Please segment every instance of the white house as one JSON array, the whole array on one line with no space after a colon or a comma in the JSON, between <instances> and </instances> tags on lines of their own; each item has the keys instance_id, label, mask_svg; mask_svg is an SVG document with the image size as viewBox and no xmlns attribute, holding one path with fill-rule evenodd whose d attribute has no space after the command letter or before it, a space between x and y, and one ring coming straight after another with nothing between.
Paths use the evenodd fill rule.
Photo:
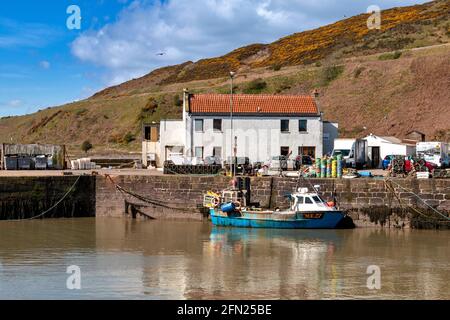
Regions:
<instances>
[{"instance_id":1,"label":"white house","mask_svg":"<svg viewBox=\"0 0 450 320\"><path fill-rule=\"evenodd\" d=\"M208 156L216 156L224 160L233 155L235 144L237 157L248 157L251 162L261 162L268 161L273 156L290 154L294 157L301 154L309 155L313 157L321 157L324 152L324 140L332 145L334 139L337 135L337 124L326 122L325 126L321 114L314 97L298 95L260 95L236 94L232 96L228 94L191 94L185 89L183 97L183 115L181 120L162 120L159 125L155 124L144 127L143 155L144 166L153 158L156 165L161 166L171 153L180 153L187 157L204 158ZM325 127L328 131L324 133Z\"/></svg>"},{"instance_id":2,"label":"white house","mask_svg":"<svg viewBox=\"0 0 450 320\"><path fill-rule=\"evenodd\" d=\"M392 136L378 136L371 134L363 139L367 140L368 152L368 157L372 168L377 168L381 167L381 161L388 155L398 155L411 156L415 155L416 149L415 144L411 144L402 142L402 140Z\"/></svg>"}]
</instances>

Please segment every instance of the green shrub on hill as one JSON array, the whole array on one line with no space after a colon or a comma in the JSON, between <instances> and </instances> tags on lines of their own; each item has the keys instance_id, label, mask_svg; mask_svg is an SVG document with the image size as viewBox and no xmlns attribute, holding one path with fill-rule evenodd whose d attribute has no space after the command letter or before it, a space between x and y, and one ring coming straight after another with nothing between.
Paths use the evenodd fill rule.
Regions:
<instances>
[{"instance_id":1,"label":"green shrub on hill","mask_svg":"<svg viewBox=\"0 0 450 320\"><path fill-rule=\"evenodd\" d=\"M272 65L272 69L273 71L277 71L281 70L282 66L281 64L277 63L276 63Z\"/></svg>"},{"instance_id":2,"label":"green shrub on hill","mask_svg":"<svg viewBox=\"0 0 450 320\"><path fill-rule=\"evenodd\" d=\"M138 121L142 121L146 120L152 116L156 111L158 107L158 104L155 98L151 97L147 102L145 106L143 107L142 108L137 118Z\"/></svg>"},{"instance_id":3,"label":"green shrub on hill","mask_svg":"<svg viewBox=\"0 0 450 320\"><path fill-rule=\"evenodd\" d=\"M328 66L323 69L322 72L321 79L322 77L322 85L326 86L330 84L331 82L335 80L342 74L344 70L344 66L342 65L331 65L333 66Z\"/></svg>"},{"instance_id":4,"label":"green shrub on hill","mask_svg":"<svg viewBox=\"0 0 450 320\"><path fill-rule=\"evenodd\" d=\"M174 104L175 106L179 107L183 105L183 101L180 97L179 95L175 95L173 98Z\"/></svg>"},{"instance_id":5,"label":"green shrub on hill","mask_svg":"<svg viewBox=\"0 0 450 320\"><path fill-rule=\"evenodd\" d=\"M260 93L267 87L267 83L263 80L260 78L259 78L249 82L243 90L244 93L249 94L256 94Z\"/></svg>"},{"instance_id":6,"label":"green shrub on hill","mask_svg":"<svg viewBox=\"0 0 450 320\"><path fill-rule=\"evenodd\" d=\"M135 140L135 135L134 135L130 132L129 132L125 134L123 138L123 142L127 144L128 144Z\"/></svg>"},{"instance_id":7,"label":"green shrub on hill","mask_svg":"<svg viewBox=\"0 0 450 320\"><path fill-rule=\"evenodd\" d=\"M81 116L87 113L89 111L85 108L83 108L76 110L75 113L76 116Z\"/></svg>"},{"instance_id":8,"label":"green shrub on hill","mask_svg":"<svg viewBox=\"0 0 450 320\"><path fill-rule=\"evenodd\" d=\"M93 145L87 140L85 141L81 144L81 150L85 152L86 153L93 148Z\"/></svg>"},{"instance_id":9,"label":"green shrub on hill","mask_svg":"<svg viewBox=\"0 0 450 320\"><path fill-rule=\"evenodd\" d=\"M381 54L378 58L378 60L393 60L397 59L401 57L402 53L401 51L397 51L393 53L387 53Z\"/></svg>"}]
</instances>

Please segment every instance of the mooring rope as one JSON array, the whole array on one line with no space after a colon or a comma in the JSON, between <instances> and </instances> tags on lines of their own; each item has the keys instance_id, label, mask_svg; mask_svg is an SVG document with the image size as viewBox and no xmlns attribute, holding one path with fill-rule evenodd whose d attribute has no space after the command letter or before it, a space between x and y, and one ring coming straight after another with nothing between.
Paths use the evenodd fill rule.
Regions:
<instances>
[{"instance_id":1,"label":"mooring rope","mask_svg":"<svg viewBox=\"0 0 450 320\"><path fill-rule=\"evenodd\" d=\"M31 220L39 218L43 216L54 209L55 208L63 201L65 200L65 199L71 192L73 190L80 179L81 177L81 175L80 175L69 189L63 196L63 197L52 206L43 212L35 216L28 218L18 219L4 220L6 221L15 222L27 220Z\"/></svg>"},{"instance_id":2,"label":"mooring rope","mask_svg":"<svg viewBox=\"0 0 450 320\"><path fill-rule=\"evenodd\" d=\"M385 180L384 180L386 188L389 189L398 201L402 210L404 204L403 202L397 194L393 186L392 185L393 181L391 179L387 179ZM424 217L430 219L434 220L434 222L439 223L448 223L449 221L436 220L437 218L438 217L433 217L425 214L418 210L412 206L406 204L405 206L407 206L415 212ZM393 182L401 188L411 193L417 197L429 207L431 208L441 216L443 216L445 219L450 220L450 219L441 213L430 206L422 199L416 194L413 192L407 190L397 183ZM392 183L389 186L388 182Z\"/></svg>"},{"instance_id":3,"label":"mooring rope","mask_svg":"<svg viewBox=\"0 0 450 320\"><path fill-rule=\"evenodd\" d=\"M388 184L386 180L384 180L385 185L388 190L392 193L397 200L402 210L403 209L407 209L405 207L409 206L405 204L404 203L401 199L397 194L392 184ZM435 220L435 218L427 215L418 210L411 206L410 207L413 211L426 218Z\"/></svg>"},{"instance_id":4,"label":"mooring rope","mask_svg":"<svg viewBox=\"0 0 450 320\"><path fill-rule=\"evenodd\" d=\"M391 179L388 180L392 183L395 183L397 186L406 191L409 193L413 194L414 196L420 200L427 206L433 210L435 212L447 220L450 220L450 217L447 216L440 212L430 205L418 195L412 191L391 180Z\"/></svg>"},{"instance_id":5,"label":"mooring rope","mask_svg":"<svg viewBox=\"0 0 450 320\"><path fill-rule=\"evenodd\" d=\"M153 205L169 209L181 211L185 212L187 210L194 210L198 208L187 207L181 208L175 207L165 204L163 200L155 199L151 199L147 197L138 194L124 188L118 184L114 182L114 181L110 175L106 174L105 173L105 177L110 180L117 190L123 194L125 193L142 201Z\"/></svg>"}]
</instances>

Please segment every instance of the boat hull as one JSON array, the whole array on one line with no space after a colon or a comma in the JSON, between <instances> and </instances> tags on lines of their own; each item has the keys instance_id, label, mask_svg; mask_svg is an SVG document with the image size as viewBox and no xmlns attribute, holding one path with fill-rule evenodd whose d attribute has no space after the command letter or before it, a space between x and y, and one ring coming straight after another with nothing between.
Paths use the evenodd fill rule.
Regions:
<instances>
[{"instance_id":1,"label":"boat hull","mask_svg":"<svg viewBox=\"0 0 450 320\"><path fill-rule=\"evenodd\" d=\"M289 219L276 218L272 218L267 214L258 215L244 212L242 215L228 215L218 211L211 209L210 214L213 225L220 226L225 226L249 228L265 228L288 229L331 229L336 228L339 223L346 215L340 211L333 211L317 212L312 214L319 214L321 218L304 218L304 214L294 214L294 217Z\"/></svg>"}]
</instances>

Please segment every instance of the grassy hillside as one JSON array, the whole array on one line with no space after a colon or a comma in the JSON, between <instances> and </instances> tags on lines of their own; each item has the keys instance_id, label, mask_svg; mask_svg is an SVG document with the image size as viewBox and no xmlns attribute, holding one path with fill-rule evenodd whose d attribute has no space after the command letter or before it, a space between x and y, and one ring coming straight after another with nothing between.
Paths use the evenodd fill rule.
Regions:
<instances>
[{"instance_id":1,"label":"grassy hillside","mask_svg":"<svg viewBox=\"0 0 450 320\"><path fill-rule=\"evenodd\" d=\"M367 15L360 15L310 31L294 34L270 44L254 44L236 50L222 57L201 60L158 69L145 76L99 92L89 99L59 107L51 108L26 116L0 118L0 141L63 143L67 145L72 153L79 152L79 145L86 139L92 142L96 153L123 152L139 150L141 122L156 121L162 118L178 118L181 112L180 99L183 87L188 87L193 92L228 92L227 72L231 70L238 70L235 91L249 93L308 93L314 88L320 88L320 106L327 119L339 122L342 135L349 136L369 133L403 135L410 129L417 129L427 134L429 138L450 139L450 28L450 1L435 1L424 5L391 9L382 12L382 30L369 30L366 26Z\"/></svg>"}]
</instances>

